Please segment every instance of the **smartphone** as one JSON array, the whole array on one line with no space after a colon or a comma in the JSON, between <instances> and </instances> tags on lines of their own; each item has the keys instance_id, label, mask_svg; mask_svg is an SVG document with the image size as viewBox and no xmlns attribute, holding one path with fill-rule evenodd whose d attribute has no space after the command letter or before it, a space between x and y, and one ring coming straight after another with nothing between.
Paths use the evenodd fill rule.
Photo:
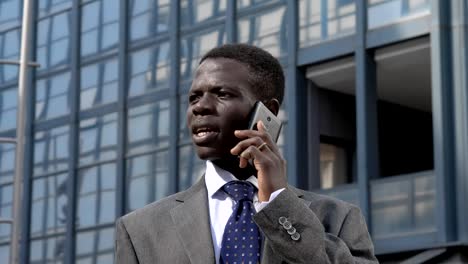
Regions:
<instances>
[{"instance_id":1,"label":"smartphone","mask_svg":"<svg viewBox=\"0 0 468 264\"><path fill-rule=\"evenodd\" d=\"M262 121L267 131L272 139L276 142L279 136L281 130L282 124L281 120L274 114L261 102L257 101L253 108L250 120L248 129L253 130L257 130L256 124L257 126L258 121Z\"/></svg>"}]
</instances>

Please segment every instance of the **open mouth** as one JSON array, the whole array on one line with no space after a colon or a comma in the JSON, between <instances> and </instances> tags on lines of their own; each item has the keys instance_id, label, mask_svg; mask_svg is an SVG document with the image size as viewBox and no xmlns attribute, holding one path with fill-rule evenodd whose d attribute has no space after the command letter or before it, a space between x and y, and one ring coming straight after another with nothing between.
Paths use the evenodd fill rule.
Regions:
<instances>
[{"instance_id":1,"label":"open mouth","mask_svg":"<svg viewBox=\"0 0 468 264\"><path fill-rule=\"evenodd\" d=\"M193 130L193 139L196 144L205 144L210 142L215 139L219 132L220 131L216 129L211 127L199 127L194 129Z\"/></svg>"}]
</instances>

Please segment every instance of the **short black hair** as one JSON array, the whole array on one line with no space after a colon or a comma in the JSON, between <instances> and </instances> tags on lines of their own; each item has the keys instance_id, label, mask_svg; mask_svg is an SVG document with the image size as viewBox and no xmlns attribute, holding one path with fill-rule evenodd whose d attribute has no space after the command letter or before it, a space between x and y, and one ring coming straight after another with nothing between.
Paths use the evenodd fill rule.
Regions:
<instances>
[{"instance_id":1,"label":"short black hair","mask_svg":"<svg viewBox=\"0 0 468 264\"><path fill-rule=\"evenodd\" d=\"M281 105L284 95L285 80L283 71L279 61L268 52L256 46L245 44L226 44L215 48L214 48L206 53L201 59L199 63L200 64L205 60L209 58L226 58L235 60L247 66L251 72L249 81L253 88L253 93L256 94L261 101L267 101L271 99L277 99Z\"/></svg>"}]
</instances>

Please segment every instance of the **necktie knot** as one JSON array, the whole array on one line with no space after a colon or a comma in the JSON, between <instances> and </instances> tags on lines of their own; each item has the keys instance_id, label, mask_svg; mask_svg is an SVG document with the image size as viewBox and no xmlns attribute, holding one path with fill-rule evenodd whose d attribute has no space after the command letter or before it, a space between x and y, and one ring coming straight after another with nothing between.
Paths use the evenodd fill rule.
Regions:
<instances>
[{"instance_id":1,"label":"necktie knot","mask_svg":"<svg viewBox=\"0 0 468 264\"><path fill-rule=\"evenodd\" d=\"M227 183L222 187L222 188L224 192L228 194L231 198L237 202L244 200L253 201L253 199L255 192L256 187L249 182L245 181L232 181Z\"/></svg>"}]
</instances>

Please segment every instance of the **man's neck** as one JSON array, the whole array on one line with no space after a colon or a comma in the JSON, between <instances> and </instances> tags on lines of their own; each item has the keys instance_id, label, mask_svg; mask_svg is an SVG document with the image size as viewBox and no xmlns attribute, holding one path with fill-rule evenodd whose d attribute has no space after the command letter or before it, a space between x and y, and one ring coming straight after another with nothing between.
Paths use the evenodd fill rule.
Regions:
<instances>
[{"instance_id":1,"label":"man's neck","mask_svg":"<svg viewBox=\"0 0 468 264\"><path fill-rule=\"evenodd\" d=\"M255 168L251 165L250 164L245 168L240 168L239 165L239 158L235 157L231 158L217 159L212 161L215 165L233 174L236 178L240 180L244 180L248 179L252 175L256 176L256 172Z\"/></svg>"}]
</instances>

